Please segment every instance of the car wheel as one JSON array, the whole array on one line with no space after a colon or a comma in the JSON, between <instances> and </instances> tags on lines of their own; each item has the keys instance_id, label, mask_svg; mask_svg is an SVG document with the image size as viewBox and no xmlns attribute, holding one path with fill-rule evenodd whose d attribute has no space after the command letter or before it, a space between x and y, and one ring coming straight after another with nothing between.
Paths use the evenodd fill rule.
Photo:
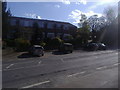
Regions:
<instances>
[{"instance_id":1,"label":"car wheel","mask_svg":"<svg viewBox=\"0 0 120 90\"><path fill-rule=\"evenodd\" d=\"M71 54L73 51L70 51Z\"/></svg>"}]
</instances>

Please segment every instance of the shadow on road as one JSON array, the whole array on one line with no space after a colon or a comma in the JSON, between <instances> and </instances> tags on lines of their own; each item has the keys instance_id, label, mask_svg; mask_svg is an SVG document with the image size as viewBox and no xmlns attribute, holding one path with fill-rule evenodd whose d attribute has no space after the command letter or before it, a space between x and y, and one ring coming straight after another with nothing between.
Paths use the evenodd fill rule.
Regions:
<instances>
[{"instance_id":1,"label":"shadow on road","mask_svg":"<svg viewBox=\"0 0 120 90\"><path fill-rule=\"evenodd\" d=\"M52 54L57 55L59 55L70 54L68 53L57 51L53 51Z\"/></svg>"},{"instance_id":2,"label":"shadow on road","mask_svg":"<svg viewBox=\"0 0 120 90\"><path fill-rule=\"evenodd\" d=\"M24 53L20 55L19 54L18 58L27 58L36 57L34 56L29 53Z\"/></svg>"}]
</instances>

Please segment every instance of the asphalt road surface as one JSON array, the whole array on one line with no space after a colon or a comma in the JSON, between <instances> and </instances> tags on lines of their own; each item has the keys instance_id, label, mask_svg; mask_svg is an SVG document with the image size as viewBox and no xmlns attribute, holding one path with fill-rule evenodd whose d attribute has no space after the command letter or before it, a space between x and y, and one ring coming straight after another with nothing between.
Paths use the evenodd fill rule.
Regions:
<instances>
[{"instance_id":1,"label":"asphalt road surface","mask_svg":"<svg viewBox=\"0 0 120 90\"><path fill-rule=\"evenodd\" d=\"M42 57L34 57L30 56L25 53L21 55L20 54L14 55L16 54L5 56L3 56L2 73L2 88L118 88L118 64L119 66L118 59L118 51L116 50L108 50L104 51L95 51L91 52L81 51L74 51L73 53L67 54L63 54L56 52L53 55L52 52L48 52Z\"/></svg>"}]
</instances>

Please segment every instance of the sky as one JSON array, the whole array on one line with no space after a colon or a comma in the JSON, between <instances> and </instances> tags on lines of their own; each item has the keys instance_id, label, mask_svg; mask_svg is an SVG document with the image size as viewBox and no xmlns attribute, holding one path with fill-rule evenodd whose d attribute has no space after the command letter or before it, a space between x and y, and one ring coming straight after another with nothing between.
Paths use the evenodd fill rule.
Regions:
<instances>
[{"instance_id":1,"label":"sky","mask_svg":"<svg viewBox=\"0 0 120 90\"><path fill-rule=\"evenodd\" d=\"M80 18L81 13L85 14L88 18L89 17L92 15L97 14L99 17L103 15L104 8L108 7L109 6L117 6L117 2L119 1L111 0L102 0L98 2L93 1L89 2L87 0L83 0L73 1L75 2L68 0L60 0L62 1L55 2L51 1L53 2L47 2L49 1L43 2L39 2L41 1L35 2L34 1L28 2L29 1L25 2L14 2L8 1L7 5L8 9L9 7L13 16L21 17L34 18L42 19L53 20L57 21L68 22L72 24L77 26L81 17Z\"/></svg>"}]
</instances>

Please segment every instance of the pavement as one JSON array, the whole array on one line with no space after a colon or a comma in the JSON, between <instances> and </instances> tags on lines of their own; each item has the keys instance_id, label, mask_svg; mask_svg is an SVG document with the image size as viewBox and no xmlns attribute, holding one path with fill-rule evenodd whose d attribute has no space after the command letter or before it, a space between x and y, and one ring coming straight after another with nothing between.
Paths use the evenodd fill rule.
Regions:
<instances>
[{"instance_id":1,"label":"pavement","mask_svg":"<svg viewBox=\"0 0 120 90\"><path fill-rule=\"evenodd\" d=\"M19 53L12 55L3 56L3 60L2 65L2 71L1 69L2 75L2 87L5 88L118 88L118 64L119 66L118 57L118 50L95 51L88 52L86 51L77 50L72 53L68 54L57 53L59 52L54 51L54 53L50 52L46 52L44 56L42 57L34 57L29 55L25 52Z\"/></svg>"}]
</instances>

